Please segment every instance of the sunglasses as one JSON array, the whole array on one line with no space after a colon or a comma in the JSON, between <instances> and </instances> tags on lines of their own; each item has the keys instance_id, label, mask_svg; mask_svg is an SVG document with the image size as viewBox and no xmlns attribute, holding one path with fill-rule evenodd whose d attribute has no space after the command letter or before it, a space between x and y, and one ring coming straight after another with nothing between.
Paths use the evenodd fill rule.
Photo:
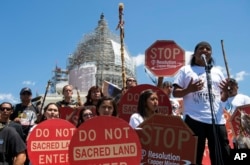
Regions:
<instances>
[{"instance_id":1,"label":"sunglasses","mask_svg":"<svg viewBox=\"0 0 250 165\"><path fill-rule=\"evenodd\" d=\"M83 114L83 117L89 117L87 116L92 117L93 117L93 114L89 113L90 114Z\"/></svg>"},{"instance_id":2,"label":"sunglasses","mask_svg":"<svg viewBox=\"0 0 250 165\"><path fill-rule=\"evenodd\" d=\"M1 107L3 108L0 108L1 111L7 110L8 111L12 110L12 108L5 107Z\"/></svg>"}]
</instances>

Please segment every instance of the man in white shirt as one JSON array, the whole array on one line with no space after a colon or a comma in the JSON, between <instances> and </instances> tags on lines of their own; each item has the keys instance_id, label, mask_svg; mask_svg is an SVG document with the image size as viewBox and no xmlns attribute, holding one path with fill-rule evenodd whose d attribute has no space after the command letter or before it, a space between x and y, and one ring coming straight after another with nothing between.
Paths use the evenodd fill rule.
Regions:
<instances>
[{"instance_id":1,"label":"man in white shirt","mask_svg":"<svg viewBox=\"0 0 250 165\"><path fill-rule=\"evenodd\" d=\"M179 100L175 98L171 97L172 96L173 88L172 82L168 81L164 81L166 82L163 82L162 87L163 92L167 95L171 103L172 107L172 114L175 115L182 117L182 110Z\"/></svg>"}]
</instances>

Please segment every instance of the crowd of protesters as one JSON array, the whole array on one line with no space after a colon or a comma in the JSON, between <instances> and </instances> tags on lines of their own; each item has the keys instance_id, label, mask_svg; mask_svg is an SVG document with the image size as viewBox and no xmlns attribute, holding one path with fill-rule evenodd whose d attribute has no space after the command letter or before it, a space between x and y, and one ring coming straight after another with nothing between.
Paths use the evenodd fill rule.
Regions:
<instances>
[{"instance_id":1,"label":"crowd of protesters","mask_svg":"<svg viewBox=\"0 0 250 165\"><path fill-rule=\"evenodd\" d=\"M219 149L222 153L220 161L227 165L230 149L229 142L225 125L225 120L223 114L224 109L232 114L238 106L250 104L250 97L238 93L238 84L236 80L232 78L228 79L224 77L222 73L214 67L214 60L212 56L212 46L207 42L202 41L195 46L194 53L189 65L182 67L175 78L174 82L166 81L163 83L160 89L164 92L171 103L172 115L180 116L183 120L192 130L198 138L196 163L201 165L206 140L209 141L208 146L210 150L210 159L213 165L221 164L216 158L216 154L214 136L219 140L216 142L221 144ZM74 100L72 96L74 87L71 85L65 85L62 90L63 99L53 103L48 103L43 109L32 102L32 92L30 88L26 87L22 88L20 92L20 103L14 105L9 102L2 102L0 105L0 141L2 146L0 152L0 163L13 164L30 164L26 143L27 138L34 128L40 123L48 119L61 118L70 121L78 128L87 121L95 117L106 115L107 116L119 117L119 113L118 109L122 96L129 90L133 90L138 84L137 80L133 77L126 78L126 85L116 97L106 96L104 95L101 87L97 86L92 86L87 93L86 97L86 101L80 100ZM134 130L142 123L156 113L158 113L158 108L159 104L157 92L151 89L144 89L139 96L136 111L130 117L128 123ZM212 73L211 80L212 84L208 84L207 79L207 69ZM213 102L209 99L209 85L212 85L212 90ZM216 113L211 116L210 107L212 106ZM180 98L184 101L180 102L174 98ZM77 115L77 119L74 123L73 117ZM217 132L212 131L215 125ZM217 119L212 120L213 116Z\"/></svg>"}]
</instances>

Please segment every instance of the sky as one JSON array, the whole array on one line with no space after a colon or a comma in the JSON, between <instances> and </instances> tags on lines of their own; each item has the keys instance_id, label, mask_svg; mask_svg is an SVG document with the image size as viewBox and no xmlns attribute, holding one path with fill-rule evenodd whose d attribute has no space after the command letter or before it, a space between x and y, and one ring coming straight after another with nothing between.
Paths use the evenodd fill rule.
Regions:
<instances>
[{"instance_id":1,"label":"sky","mask_svg":"<svg viewBox=\"0 0 250 165\"><path fill-rule=\"evenodd\" d=\"M0 103L4 101L8 101L12 103L19 103L19 91L24 87L30 87L34 93L44 94L46 89L47 84L53 75L52 71L56 65L62 68L66 68L67 57L74 52L85 34L92 33L97 26L102 12L110 30L119 36L119 30L115 30L119 20L118 15L118 9L119 3L123 3L124 7L124 13L123 18L125 22L124 28L125 34L124 42L131 56L136 59L136 69L137 79L139 84L153 84L152 79L158 78L153 75L145 73L145 50L157 40L173 40L182 48L186 51L187 56L192 53L196 44L201 41L208 41L212 46L216 66L222 69L226 76L226 62L231 77L235 78L239 84L239 93L245 94L250 96L250 92L248 84L250 81L249 53L248 49L250 46L250 0L212 0L208 1L192 0L185 1L181 0L169 1L171 0L138 0L136 1L128 0L121 1L113 0L39 0L0 0L0 21L1 26L0 31L1 68L0 95ZM222 51L221 39L224 41L225 61ZM174 77L166 77L163 79L172 81Z\"/></svg>"}]
</instances>

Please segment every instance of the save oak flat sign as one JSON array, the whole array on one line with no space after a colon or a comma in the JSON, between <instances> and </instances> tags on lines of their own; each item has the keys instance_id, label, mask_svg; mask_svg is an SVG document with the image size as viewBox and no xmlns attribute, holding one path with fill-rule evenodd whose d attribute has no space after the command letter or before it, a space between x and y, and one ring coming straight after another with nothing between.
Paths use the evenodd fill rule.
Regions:
<instances>
[{"instance_id":1,"label":"save oak flat sign","mask_svg":"<svg viewBox=\"0 0 250 165\"><path fill-rule=\"evenodd\" d=\"M181 67L185 65L185 52L180 46L175 43L175 41L169 40L158 40L152 44L145 52L145 64L146 68L150 70L154 75L159 77L170 76L174 76Z\"/></svg>"}]
</instances>

